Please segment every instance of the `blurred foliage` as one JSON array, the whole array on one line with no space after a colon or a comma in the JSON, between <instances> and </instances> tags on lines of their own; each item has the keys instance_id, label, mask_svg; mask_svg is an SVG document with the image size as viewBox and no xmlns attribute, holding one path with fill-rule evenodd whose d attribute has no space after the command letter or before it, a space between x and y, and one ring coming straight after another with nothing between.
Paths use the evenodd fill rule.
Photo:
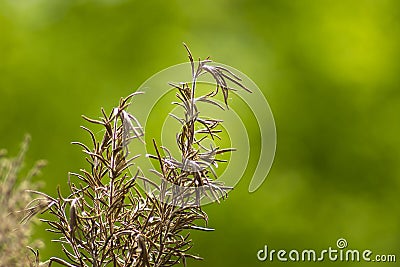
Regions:
<instances>
[{"instance_id":1,"label":"blurred foliage","mask_svg":"<svg viewBox=\"0 0 400 267\"><path fill-rule=\"evenodd\" d=\"M23 135L28 132L34 137L27 159L45 158L50 162L44 173L47 193L54 194L57 183L65 186L68 171L76 171L84 165L79 149L69 144L73 140L85 141L87 137L79 128L82 114L94 117L100 115L99 109L102 105L107 111L122 97L132 92L146 79L161 69L187 60L181 42L187 42L196 56L211 56L214 60L236 67L253 79L262 89L273 110L277 126L278 144L275 163L263 187L251 195L247 191L250 177L244 177L238 186L222 204L206 206L211 226L217 230L211 233L194 233L194 250L206 259L202 262L190 262L189 266L291 266L299 263L258 262L255 253L266 244L275 249L321 249L334 246L339 237L347 238L350 248L370 249L376 253L397 253L400 248L400 215L399 200L400 178L400 81L400 2L393 0L338 1L334 0L228 1L182 1L74 0L67 1L37 0L0 0L0 111L2 115L0 126L0 147L8 147L14 154ZM51 237L38 228L36 235L46 239L47 249L41 256L46 257L59 247L49 242ZM323 262L324 266L351 266L355 264Z\"/></svg>"}]
</instances>

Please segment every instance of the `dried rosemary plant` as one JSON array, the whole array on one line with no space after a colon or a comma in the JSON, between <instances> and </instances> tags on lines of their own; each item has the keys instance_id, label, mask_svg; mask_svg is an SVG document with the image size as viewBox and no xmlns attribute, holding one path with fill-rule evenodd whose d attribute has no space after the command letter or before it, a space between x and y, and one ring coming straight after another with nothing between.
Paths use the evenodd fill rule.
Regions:
<instances>
[{"instance_id":1,"label":"dried rosemary plant","mask_svg":"<svg viewBox=\"0 0 400 267\"><path fill-rule=\"evenodd\" d=\"M208 58L195 62L189 48L184 44L187 51L191 66L192 79L191 83L170 84L178 91L176 95L179 101L172 103L181 107L184 112L184 117L180 118L173 114L169 114L181 124L181 130L176 136L176 141L182 158L178 159L174 158L167 148L161 147L166 156L161 156L159 149L154 141L154 146L156 151L156 155L149 155L149 157L155 159L159 162L161 173L156 170L150 170L161 178L160 199L176 206L195 206L200 207L200 202L203 197L219 202L219 198L224 198L229 188L225 186L217 180L217 175L213 167L218 167L218 162L225 162L225 160L215 158L217 155L233 151L233 148L207 147L203 142L208 139L220 139L218 133L223 131L218 127L222 121L217 119L208 118L200 116L200 111L197 106L198 102L214 105L223 110L225 108L213 98L221 91L227 108L228 104L229 91L236 90L228 85L230 82L249 92L252 92L241 83L241 79L225 67L210 65L212 61ZM196 88L199 76L210 74L215 81L216 86L214 90L204 95L196 96Z\"/></svg>"},{"instance_id":2,"label":"dried rosemary plant","mask_svg":"<svg viewBox=\"0 0 400 267\"><path fill-rule=\"evenodd\" d=\"M173 158L166 147L160 147L153 141L155 153L148 156L159 163L159 170L150 170L161 178L160 185L148 179L140 169L133 166L136 156L131 156L127 144L142 139L144 133L139 123L134 116L126 111L136 93L122 99L117 107L108 114L102 109L102 117L97 120L84 117L89 123L100 125L104 130L104 134L99 138L89 128L81 127L91 135L92 144L88 146L79 142L74 142L83 148L89 167L78 173L70 173L68 183L70 192L68 196L63 196L58 188L58 197L53 197L37 191L31 191L39 195L38 200L26 208L39 210L45 207L55 218L51 220L41 219L50 226L48 230L57 234L66 259L52 257L47 262L48 266L55 262L65 266L172 266L181 262L185 266L187 258L201 259L189 253L191 242L187 229L212 230L198 225L203 220L206 225L208 219L200 204L202 196L207 195L217 200L226 194L226 187L216 181L216 175L212 166L217 166L216 155L230 151L233 149L207 148L201 143L206 137L218 138L220 120L201 118L196 102L206 102L224 108L213 97L221 91L227 106L230 82L246 90L239 78L225 68L210 65L210 59L195 61L186 45L192 68L192 82L172 86L176 88L179 102L175 103L184 109L184 118L175 117L183 125L177 136L177 144L181 153L181 159ZM217 85L215 90L197 98L195 93L198 76L209 73L214 78ZM151 190L142 190L138 181L150 186ZM214 174L214 179L210 178L210 173Z\"/></svg>"},{"instance_id":3,"label":"dried rosemary plant","mask_svg":"<svg viewBox=\"0 0 400 267\"><path fill-rule=\"evenodd\" d=\"M29 215L23 212L24 207L32 200L31 196L26 190L33 187L31 182L31 178L39 173L40 169L45 165L45 161L38 161L30 171L25 175L21 174L21 170L23 166L25 156L30 138L26 136L19 153L16 158L8 158L5 150L0 150L0 266L8 267L11 266L34 266L38 263L37 258L33 258L31 253L26 248L29 243L31 225L25 221L26 215Z\"/></svg>"}]
</instances>

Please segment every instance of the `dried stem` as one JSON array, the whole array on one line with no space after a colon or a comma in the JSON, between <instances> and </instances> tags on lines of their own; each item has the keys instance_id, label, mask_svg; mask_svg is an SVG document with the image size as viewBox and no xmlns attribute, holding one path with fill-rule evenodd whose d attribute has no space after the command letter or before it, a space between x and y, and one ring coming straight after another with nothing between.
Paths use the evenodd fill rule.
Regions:
<instances>
[{"instance_id":1,"label":"dried stem","mask_svg":"<svg viewBox=\"0 0 400 267\"><path fill-rule=\"evenodd\" d=\"M31 254L28 249L23 249L28 246L31 227L31 223L27 223L27 218L31 218L35 214L41 212L41 205L37 205L35 209L23 209L26 205L33 202L32 197L26 189L36 186L31 181L32 177L37 175L44 166L46 161L38 161L30 171L25 176L21 173L27 149L30 141L30 137L26 136L19 153L16 158L8 158L5 150L0 150L0 266L36 266L38 263L38 258Z\"/></svg>"}]
</instances>

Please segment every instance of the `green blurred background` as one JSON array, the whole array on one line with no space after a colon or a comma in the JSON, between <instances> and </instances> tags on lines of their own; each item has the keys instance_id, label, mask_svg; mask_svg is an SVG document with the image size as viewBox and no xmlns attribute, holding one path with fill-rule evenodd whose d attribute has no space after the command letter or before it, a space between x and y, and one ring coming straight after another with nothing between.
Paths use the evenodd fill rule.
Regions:
<instances>
[{"instance_id":1,"label":"green blurred background","mask_svg":"<svg viewBox=\"0 0 400 267\"><path fill-rule=\"evenodd\" d=\"M206 206L214 233L193 233L194 251L206 259L201 262L190 261L188 266L293 266L301 263L258 262L256 252L266 244L272 249L324 249L330 246L335 247L337 238L346 238L351 249L370 249L376 254L400 254L400 137L400 2L395 0L345 1L312 0L252 1L199 1L47 0L0 0L0 146L15 154L25 133L30 133L33 139L28 156L28 165L36 159L45 158L50 162L39 179L45 180L44 192L54 195L57 183L65 186L68 171L77 171L86 165L79 148L71 145L72 140L88 141L87 135L78 127L83 123L80 114L96 117L100 114L100 106L110 110L122 96L128 95L150 76L168 66L187 61L181 42L188 43L196 57L212 56L214 60L236 67L253 79L263 91L274 113L278 138L276 158L267 180L259 190L251 194L247 192L250 177L244 177L225 202ZM37 226L35 236L45 239L46 247L42 252L43 259L59 254L57 246L50 243L51 235L43 233L43 226ZM325 266L362 266L366 263L324 262L319 264ZM379 265L396 266L388 263Z\"/></svg>"}]
</instances>

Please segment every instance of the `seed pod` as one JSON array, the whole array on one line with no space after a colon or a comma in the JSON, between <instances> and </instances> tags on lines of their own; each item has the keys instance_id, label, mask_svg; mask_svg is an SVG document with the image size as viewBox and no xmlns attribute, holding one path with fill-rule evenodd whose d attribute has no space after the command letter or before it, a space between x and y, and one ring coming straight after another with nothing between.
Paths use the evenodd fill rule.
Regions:
<instances>
[{"instance_id":1,"label":"seed pod","mask_svg":"<svg viewBox=\"0 0 400 267\"><path fill-rule=\"evenodd\" d=\"M140 233L136 238L139 246L140 251L141 249L141 254L140 256L142 260L146 266L150 267L149 258L149 256L146 248L146 244L144 238Z\"/></svg>"},{"instance_id":2,"label":"seed pod","mask_svg":"<svg viewBox=\"0 0 400 267\"><path fill-rule=\"evenodd\" d=\"M69 223L70 227L71 235L73 235L77 225L76 205L76 203L77 199L76 198L72 200L70 211L70 216Z\"/></svg>"}]
</instances>

